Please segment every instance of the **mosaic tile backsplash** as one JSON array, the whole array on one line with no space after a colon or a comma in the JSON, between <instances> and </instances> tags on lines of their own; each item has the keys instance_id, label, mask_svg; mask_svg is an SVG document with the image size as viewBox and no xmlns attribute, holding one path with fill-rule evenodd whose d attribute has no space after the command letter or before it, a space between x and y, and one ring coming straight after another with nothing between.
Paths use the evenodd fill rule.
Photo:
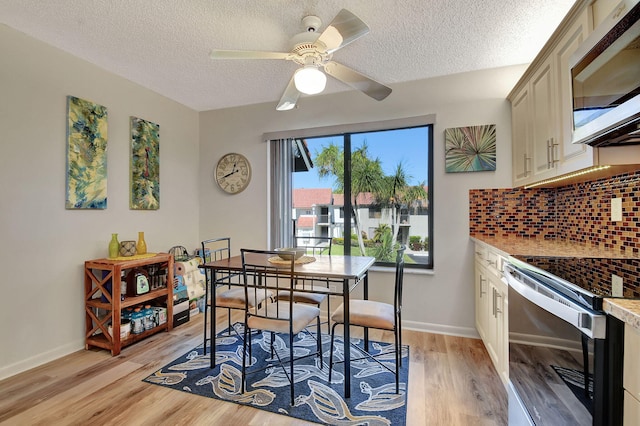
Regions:
<instances>
[{"instance_id":1,"label":"mosaic tile backsplash","mask_svg":"<svg viewBox=\"0 0 640 426\"><path fill-rule=\"evenodd\" d=\"M529 189L475 189L469 191L469 203L470 235L487 236L510 236L515 235L520 237L554 239L592 243L602 247L640 253L640 171L607 178L555 188ZM611 222L611 198L622 197L623 221Z\"/></svg>"}]
</instances>

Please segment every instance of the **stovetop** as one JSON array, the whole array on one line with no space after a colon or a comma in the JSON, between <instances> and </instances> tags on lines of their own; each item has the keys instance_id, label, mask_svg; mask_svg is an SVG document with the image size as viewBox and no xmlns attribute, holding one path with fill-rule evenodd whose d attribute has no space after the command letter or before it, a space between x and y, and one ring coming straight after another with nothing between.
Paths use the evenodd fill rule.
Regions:
<instances>
[{"instance_id":1,"label":"stovetop","mask_svg":"<svg viewBox=\"0 0 640 426\"><path fill-rule=\"evenodd\" d=\"M522 256L512 256L512 257L542 270L576 286L596 296L605 297L640 298L640 259L581 258L572 257ZM612 274L622 278L622 289L618 288L614 289L612 285L613 278Z\"/></svg>"}]
</instances>

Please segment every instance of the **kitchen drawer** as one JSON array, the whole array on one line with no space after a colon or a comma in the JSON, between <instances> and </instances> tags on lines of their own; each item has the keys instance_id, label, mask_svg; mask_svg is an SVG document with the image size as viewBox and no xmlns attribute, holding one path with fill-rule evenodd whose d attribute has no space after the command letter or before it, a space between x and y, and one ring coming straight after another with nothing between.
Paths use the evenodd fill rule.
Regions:
<instances>
[{"instance_id":1,"label":"kitchen drawer","mask_svg":"<svg viewBox=\"0 0 640 426\"><path fill-rule=\"evenodd\" d=\"M501 278L502 274L502 268L504 260L503 254L492 247L482 243L475 243L475 256L476 262L486 269L488 273L492 274L496 278Z\"/></svg>"},{"instance_id":2,"label":"kitchen drawer","mask_svg":"<svg viewBox=\"0 0 640 426\"><path fill-rule=\"evenodd\" d=\"M487 258L487 246L484 245L476 242L475 247L475 259L484 266Z\"/></svg>"}]
</instances>

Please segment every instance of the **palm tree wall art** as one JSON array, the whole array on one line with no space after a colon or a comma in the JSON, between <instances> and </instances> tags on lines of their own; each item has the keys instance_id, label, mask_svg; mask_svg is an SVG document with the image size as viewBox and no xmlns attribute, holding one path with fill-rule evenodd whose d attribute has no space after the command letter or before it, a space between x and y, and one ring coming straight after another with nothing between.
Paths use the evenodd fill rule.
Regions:
<instances>
[{"instance_id":1,"label":"palm tree wall art","mask_svg":"<svg viewBox=\"0 0 640 426\"><path fill-rule=\"evenodd\" d=\"M496 171L496 126L493 124L487 125L473 126L445 129L445 160L446 172L461 172L492 171Z\"/></svg>"}]
</instances>

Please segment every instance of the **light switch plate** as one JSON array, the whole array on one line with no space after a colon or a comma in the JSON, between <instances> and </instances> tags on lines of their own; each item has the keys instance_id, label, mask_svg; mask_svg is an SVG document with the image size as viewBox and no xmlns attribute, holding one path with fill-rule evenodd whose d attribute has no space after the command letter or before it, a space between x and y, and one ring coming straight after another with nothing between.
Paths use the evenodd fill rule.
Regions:
<instances>
[{"instance_id":1,"label":"light switch plate","mask_svg":"<svg viewBox=\"0 0 640 426\"><path fill-rule=\"evenodd\" d=\"M623 281L622 277L612 274L611 278L612 284L612 297L623 297Z\"/></svg>"},{"instance_id":2,"label":"light switch plate","mask_svg":"<svg viewBox=\"0 0 640 426\"><path fill-rule=\"evenodd\" d=\"M617 197L619 198L612 198L611 201L611 221L615 222L623 220L622 219L622 198Z\"/></svg>"}]
</instances>

